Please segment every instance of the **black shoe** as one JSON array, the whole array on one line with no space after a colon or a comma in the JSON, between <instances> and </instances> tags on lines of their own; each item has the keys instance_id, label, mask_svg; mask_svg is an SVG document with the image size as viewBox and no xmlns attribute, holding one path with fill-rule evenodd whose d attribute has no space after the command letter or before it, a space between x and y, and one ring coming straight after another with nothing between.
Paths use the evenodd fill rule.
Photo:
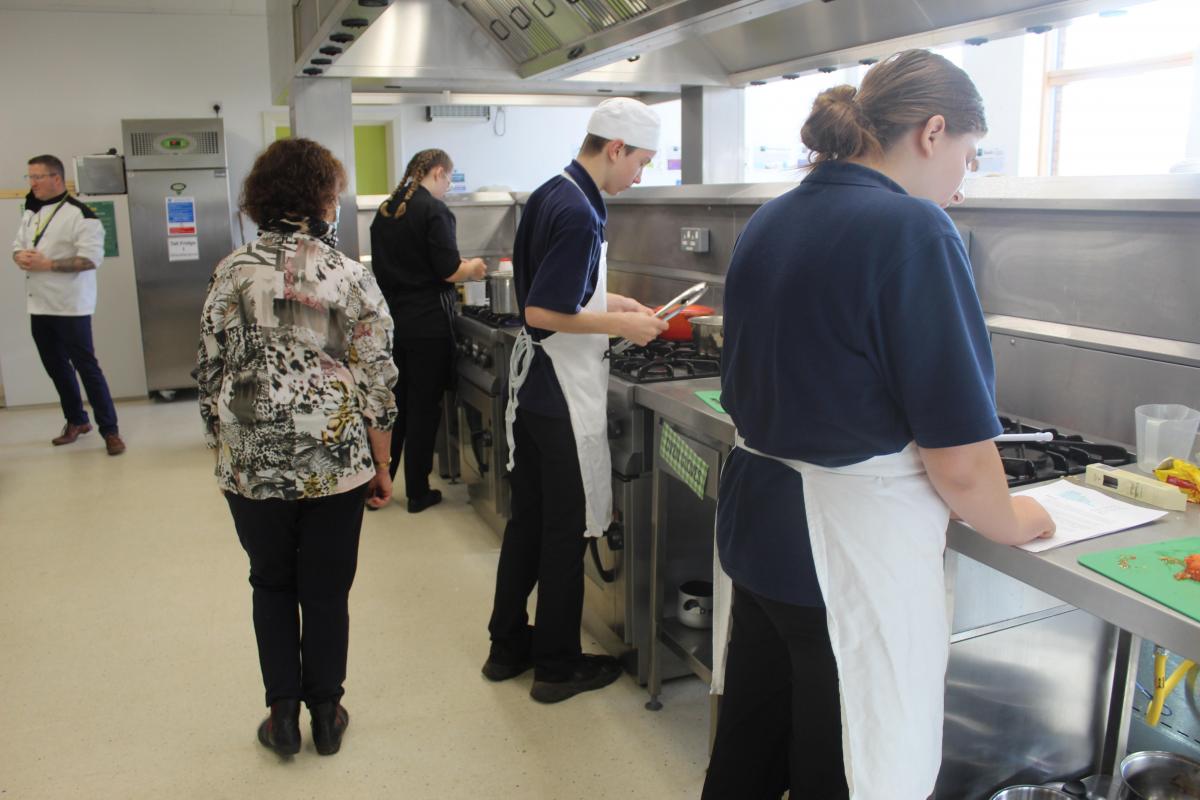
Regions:
<instances>
[{"instance_id":1,"label":"black shoe","mask_svg":"<svg viewBox=\"0 0 1200 800\"><path fill-rule=\"evenodd\" d=\"M532 661L527 659L517 663L506 663L489 657L481 670L484 677L493 682L499 682L517 677L533 667Z\"/></svg>"},{"instance_id":2,"label":"black shoe","mask_svg":"<svg viewBox=\"0 0 1200 800\"><path fill-rule=\"evenodd\" d=\"M430 490L422 496L415 498L409 498L407 502L407 509L409 513L418 513L441 502L442 498L442 493L438 490Z\"/></svg>"},{"instance_id":3,"label":"black shoe","mask_svg":"<svg viewBox=\"0 0 1200 800\"><path fill-rule=\"evenodd\" d=\"M553 681L535 678L530 694L533 699L542 703L553 703L560 702L582 692L599 689L613 683L622 674L622 669L617 659L604 655L583 654L573 665L570 674L566 679Z\"/></svg>"},{"instance_id":4,"label":"black shoe","mask_svg":"<svg viewBox=\"0 0 1200 800\"><path fill-rule=\"evenodd\" d=\"M295 755L300 749L301 739L299 727L299 700L280 700L271 704L271 713L258 727L258 738L261 743L282 757Z\"/></svg>"},{"instance_id":5,"label":"black shoe","mask_svg":"<svg viewBox=\"0 0 1200 800\"><path fill-rule=\"evenodd\" d=\"M319 703L309 708L312 719L312 731L314 744L319 755L332 755L339 751L344 732L348 726L349 718L347 711L337 700Z\"/></svg>"}]
</instances>

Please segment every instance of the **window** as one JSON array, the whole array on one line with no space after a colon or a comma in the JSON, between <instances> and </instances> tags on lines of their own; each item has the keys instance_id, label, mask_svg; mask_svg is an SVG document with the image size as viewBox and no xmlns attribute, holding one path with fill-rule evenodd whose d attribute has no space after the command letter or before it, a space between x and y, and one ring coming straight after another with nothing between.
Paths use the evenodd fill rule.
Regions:
<instances>
[{"instance_id":1,"label":"window","mask_svg":"<svg viewBox=\"0 0 1200 800\"><path fill-rule=\"evenodd\" d=\"M1040 133L1039 174L1056 175L1149 174L1167 172L1186 158L1188 139L1198 112L1193 89L1196 71L1195 51L1200 43L1200 5L1192 0L1161 0L1114 13L1110 12L1079 19L1045 37L1045 75Z\"/></svg>"},{"instance_id":2,"label":"window","mask_svg":"<svg viewBox=\"0 0 1200 800\"><path fill-rule=\"evenodd\" d=\"M980 144L981 174L1030 175L1135 175L1200 169L1200 3L1195 0L1153 0L1124 9L1080 17L1045 34L1028 34L996 39L980 46L952 45L933 49L968 71L984 99L990 132ZM833 84L859 84L867 69L858 66L828 74L810 73L793 80L775 80L746 89L746 178L753 181L793 181L802 178L808 155L799 133L817 94Z\"/></svg>"}]
</instances>

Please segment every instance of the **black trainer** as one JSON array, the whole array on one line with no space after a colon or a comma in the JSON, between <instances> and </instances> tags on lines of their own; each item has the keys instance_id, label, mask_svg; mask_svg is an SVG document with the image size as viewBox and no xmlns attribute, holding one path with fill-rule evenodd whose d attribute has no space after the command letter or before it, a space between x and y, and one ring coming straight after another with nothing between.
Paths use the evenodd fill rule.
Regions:
<instances>
[{"instance_id":1,"label":"black trainer","mask_svg":"<svg viewBox=\"0 0 1200 800\"><path fill-rule=\"evenodd\" d=\"M417 498L409 498L407 502L407 509L409 513L418 513L441 502L442 498L441 491L432 489L425 494Z\"/></svg>"},{"instance_id":2,"label":"black trainer","mask_svg":"<svg viewBox=\"0 0 1200 800\"><path fill-rule=\"evenodd\" d=\"M557 703L583 692L602 688L616 681L622 672L619 661L611 656L603 655L583 654L573 665L569 677L559 681L542 680L535 677L530 694L534 700L543 703Z\"/></svg>"}]
</instances>

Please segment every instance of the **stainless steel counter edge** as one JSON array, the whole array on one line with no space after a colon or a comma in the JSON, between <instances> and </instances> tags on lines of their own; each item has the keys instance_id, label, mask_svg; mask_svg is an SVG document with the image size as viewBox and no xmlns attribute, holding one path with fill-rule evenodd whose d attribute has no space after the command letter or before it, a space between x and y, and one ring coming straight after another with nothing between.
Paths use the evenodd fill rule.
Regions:
<instances>
[{"instance_id":1,"label":"stainless steel counter edge","mask_svg":"<svg viewBox=\"0 0 1200 800\"><path fill-rule=\"evenodd\" d=\"M947 534L947 545L956 551L1189 659L1200 659L1200 624L1077 563L1078 557L1086 553L1140 545L1200 534L1200 508L1190 504L1186 512L1170 512L1163 518L1151 524L1037 554L994 543L962 523L952 521ZM735 429L729 415L718 414L695 396L695 391L720 389L719 377L636 386L636 403L684 427L732 447ZM1080 476L1067 479L1082 484Z\"/></svg>"},{"instance_id":2,"label":"stainless steel counter edge","mask_svg":"<svg viewBox=\"0 0 1200 800\"><path fill-rule=\"evenodd\" d=\"M1141 527L1091 539L1037 554L992 542L961 522L952 522L947 533L948 547L1079 608L1189 659L1200 659L1200 623L1078 564L1078 557L1088 553L1154 543L1200 534L1200 508L1190 504L1185 512L1169 512L1161 519ZM1081 475L1066 479L1082 485Z\"/></svg>"},{"instance_id":3,"label":"stainless steel counter edge","mask_svg":"<svg viewBox=\"0 0 1200 800\"><path fill-rule=\"evenodd\" d=\"M683 426L685 430L692 430L732 448L734 441L734 427L729 415L718 413L696 397L695 392L720 389L720 378L713 377L700 379L636 385L634 397L636 403Z\"/></svg>"}]
</instances>

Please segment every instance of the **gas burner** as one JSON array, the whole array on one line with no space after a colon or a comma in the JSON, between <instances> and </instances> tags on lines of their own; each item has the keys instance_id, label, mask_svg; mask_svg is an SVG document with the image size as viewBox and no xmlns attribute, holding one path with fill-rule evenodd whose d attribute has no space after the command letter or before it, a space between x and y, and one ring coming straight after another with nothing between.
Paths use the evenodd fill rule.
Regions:
<instances>
[{"instance_id":1,"label":"gas burner","mask_svg":"<svg viewBox=\"0 0 1200 800\"><path fill-rule=\"evenodd\" d=\"M1056 428L1039 429L1005 417L999 417L1005 433L1026 433L1049 432L1055 437L1048 442L1014 443L997 444L1009 486L1018 486L1068 475L1082 474L1089 463L1101 463L1112 466L1120 466L1133 462L1134 455L1121 446L1088 442L1082 436L1061 434Z\"/></svg>"},{"instance_id":2,"label":"gas burner","mask_svg":"<svg viewBox=\"0 0 1200 800\"><path fill-rule=\"evenodd\" d=\"M477 320L491 327L500 328L521 326L520 316L513 314L502 314L494 312L487 306L463 306L461 311L464 316Z\"/></svg>"},{"instance_id":3,"label":"gas burner","mask_svg":"<svg viewBox=\"0 0 1200 800\"><path fill-rule=\"evenodd\" d=\"M715 377L720 375L720 363L718 359L699 356L695 347L690 343L680 343L657 340L644 347L633 347L612 359L611 372L621 378L636 383L648 383L702 377Z\"/></svg>"}]
</instances>

